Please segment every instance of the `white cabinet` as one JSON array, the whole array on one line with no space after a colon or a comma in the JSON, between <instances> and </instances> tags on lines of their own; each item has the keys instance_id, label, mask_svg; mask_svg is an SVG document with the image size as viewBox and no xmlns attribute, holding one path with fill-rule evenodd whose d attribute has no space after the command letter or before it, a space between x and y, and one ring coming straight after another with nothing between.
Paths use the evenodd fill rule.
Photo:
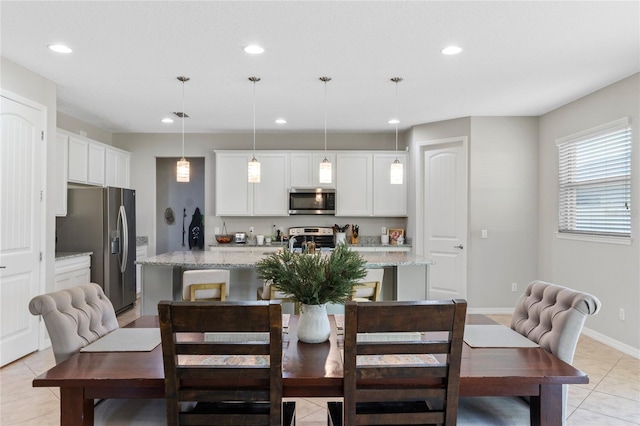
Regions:
<instances>
[{"instance_id":1,"label":"white cabinet","mask_svg":"<svg viewBox=\"0 0 640 426\"><path fill-rule=\"evenodd\" d=\"M90 263L91 265L90 255L87 255L65 258L55 261L55 268L54 283L56 291L83 284L91 283L91 276Z\"/></svg>"},{"instance_id":2,"label":"white cabinet","mask_svg":"<svg viewBox=\"0 0 640 426\"><path fill-rule=\"evenodd\" d=\"M407 157L406 153L380 152L370 154L362 152L345 152L337 154L336 216L368 216L391 217L402 217L407 215L407 193L406 170ZM390 166L397 157L404 167L404 185L392 185L389 178Z\"/></svg>"},{"instance_id":3,"label":"white cabinet","mask_svg":"<svg viewBox=\"0 0 640 426\"><path fill-rule=\"evenodd\" d=\"M124 188L129 188L130 186L129 178L130 174L130 153L114 147L107 147L105 153L105 186Z\"/></svg>"},{"instance_id":4,"label":"white cabinet","mask_svg":"<svg viewBox=\"0 0 640 426\"><path fill-rule=\"evenodd\" d=\"M399 216L407 216L407 157L406 153L373 153L373 216L384 216L388 217ZM403 184L390 184L390 166L397 159L403 164Z\"/></svg>"},{"instance_id":5,"label":"white cabinet","mask_svg":"<svg viewBox=\"0 0 640 426\"><path fill-rule=\"evenodd\" d=\"M216 201L215 211L217 216L288 216L289 154L284 152L259 152L255 155L261 165L261 183L248 183L248 174L247 165L253 156L251 151L216 151L216 193L215 197Z\"/></svg>"},{"instance_id":6,"label":"white cabinet","mask_svg":"<svg viewBox=\"0 0 640 426\"><path fill-rule=\"evenodd\" d=\"M362 152L337 153L337 174L336 197L336 216L371 216L373 203L372 166L372 155Z\"/></svg>"},{"instance_id":7,"label":"white cabinet","mask_svg":"<svg viewBox=\"0 0 640 426\"><path fill-rule=\"evenodd\" d=\"M84 183L86 184L88 180L88 163L89 141L77 136L69 136L68 145L68 182Z\"/></svg>"},{"instance_id":8,"label":"white cabinet","mask_svg":"<svg viewBox=\"0 0 640 426\"><path fill-rule=\"evenodd\" d=\"M290 188L336 188L336 154L331 152L317 151L319 152L308 151L306 152L292 152L290 155L290 165L291 171ZM326 158L332 165L332 176L331 183L319 183L319 169L320 163Z\"/></svg>"},{"instance_id":9,"label":"white cabinet","mask_svg":"<svg viewBox=\"0 0 640 426\"><path fill-rule=\"evenodd\" d=\"M143 278L142 277L143 270L142 265L136 265L136 294L139 295L141 294L141 287ZM148 246L146 245L136 246L136 261L143 260L148 257Z\"/></svg>"},{"instance_id":10,"label":"white cabinet","mask_svg":"<svg viewBox=\"0 0 640 426\"><path fill-rule=\"evenodd\" d=\"M66 216L67 212L67 188L68 158L68 145L69 137L66 135L58 133L56 136L55 157L54 168L55 178L52 192L55 211L55 216Z\"/></svg>"},{"instance_id":11,"label":"white cabinet","mask_svg":"<svg viewBox=\"0 0 640 426\"><path fill-rule=\"evenodd\" d=\"M90 142L88 149L88 170L87 183L93 185L104 186L105 182L105 156L106 150L104 145L98 143Z\"/></svg>"},{"instance_id":12,"label":"white cabinet","mask_svg":"<svg viewBox=\"0 0 640 426\"><path fill-rule=\"evenodd\" d=\"M67 178L68 182L100 186L109 186L125 188L130 188L130 153L126 151L62 130L58 128L58 137L67 139L67 155L65 159L68 163Z\"/></svg>"}]
</instances>

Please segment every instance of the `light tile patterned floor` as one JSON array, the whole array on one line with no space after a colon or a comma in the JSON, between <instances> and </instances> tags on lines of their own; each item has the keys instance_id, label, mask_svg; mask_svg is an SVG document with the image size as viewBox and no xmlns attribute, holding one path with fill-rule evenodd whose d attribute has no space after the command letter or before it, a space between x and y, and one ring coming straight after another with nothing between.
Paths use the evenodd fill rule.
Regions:
<instances>
[{"instance_id":1,"label":"light tile patterned floor","mask_svg":"<svg viewBox=\"0 0 640 426\"><path fill-rule=\"evenodd\" d=\"M594 340L583 336L578 344L574 365L587 373L591 379L589 385L571 386L569 393L569 414L567 425L572 426L605 425L640 425L640 360L624 354ZM59 426L59 391L54 388L32 388L31 383L33 378L52 367L55 363L51 348L27 356L0 369L0 425L5 426L15 425L52 426ZM297 424L301 426L327 425L326 399L314 398L312 399L295 399L297 407ZM139 315L138 310L134 309L120 315L118 319L121 325L127 324ZM507 324L510 316L496 315L492 318Z\"/></svg>"}]
</instances>

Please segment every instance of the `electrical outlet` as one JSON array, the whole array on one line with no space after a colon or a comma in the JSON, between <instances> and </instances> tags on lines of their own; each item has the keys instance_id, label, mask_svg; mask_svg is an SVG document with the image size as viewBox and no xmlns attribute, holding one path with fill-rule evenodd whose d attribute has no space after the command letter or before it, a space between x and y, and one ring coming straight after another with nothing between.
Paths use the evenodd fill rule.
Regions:
<instances>
[{"instance_id":1,"label":"electrical outlet","mask_svg":"<svg viewBox=\"0 0 640 426\"><path fill-rule=\"evenodd\" d=\"M619 310L619 319L623 321L625 320L625 309L621 308Z\"/></svg>"},{"instance_id":2,"label":"electrical outlet","mask_svg":"<svg viewBox=\"0 0 640 426\"><path fill-rule=\"evenodd\" d=\"M381 233L382 235L386 235L387 230L386 227L381 227Z\"/></svg>"},{"instance_id":3,"label":"electrical outlet","mask_svg":"<svg viewBox=\"0 0 640 426\"><path fill-rule=\"evenodd\" d=\"M220 233L220 229L219 227L215 227L214 230L215 235L219 235Z\"/></svg>"},{"instance_id":4,"label":"electrical outlet","mask_svg":"<svg viewBox=\"0 0 640 426\"><path fill-rule=\"evenodd\" d=\"M250 234L251 233L254 233L254 228L252 225L249 229Z\"/></svg>"},{"instance_id":5,"label":"electrical outlet","mask_svg":"<svg viewBox=\"0 0 640 426\"><path fill-rule=\"evenodd\" d=\"M486 229L482 229L481 232L481 238L485 239L488 238L488 230Z\"/></svg>"},{"instance_id":6,"label":"electrical outlet","mask_svg":"<svg viewBox=\"0 0 640 426\"><path fill-rule=\"evenodd\" d=\"M513 283L511 284L512 292L517 292L518 283L517 285L517 283Z\"/></svg>"}]
</instances>

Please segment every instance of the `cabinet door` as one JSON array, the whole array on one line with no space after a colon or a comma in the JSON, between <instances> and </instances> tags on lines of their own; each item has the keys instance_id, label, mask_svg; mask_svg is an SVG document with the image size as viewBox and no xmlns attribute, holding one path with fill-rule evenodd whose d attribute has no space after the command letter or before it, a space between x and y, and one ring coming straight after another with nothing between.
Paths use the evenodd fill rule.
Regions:
<instances>
[{"instance_id":1,"label":"cabinet door","mask_svg":"<svg viewBox=\"0 0 640 426\"><path fill-rule=\"evenodd\" d=\"M216 202L215 209L217 216L247 216L253 213L253 184L248 184L248 161L252 158L250 153L243 152L241 153L216 153L216 181L215 185L216 191L215 198Z\"/></svg>"},{"instance_id":2,"label":"cabinet door","mask_svg":"<svg viewBox=\"0 0 640 426\"><path fill-rule=\"evenodd\" d=\"M57 216L66 216L67 212L67 190L68 156L68 143L69 137L62 134L56 134L55 158L55 162L53 166L55 170L54 192L55 214Z\"/></svg>"},{"instance_id":3,"label":"cabinet door","mask_svg":"<svg viewBox=\"0 0 640 426\"><path fill-rule=\"evenodd\" d=\"M405 153L385 153L383 154L373 154L373 215L390 217L407 215L407 181L406 177L407 157ZM390 184L390 167L396 158L403 164L403 184Z\"/></svg>"},{"instance_id":4,"label":"cabinet door","mask_svg":"<svg viewBox=\"0 0 640 426\"><path fill-rule=\"evenodd\" d=\"M337 155L336 216L370 216L372 212L372 155L364 153L346 153Z\"/></svg>"},{"instance_id":5,"label":"cabinet door","mask_svg":"<svg viewBox=\"0 0 640 426\"><path fill-rule=\"evenodd\" d=\"M261 165L261 182L253 184L254 204L254 210L252 214L262 216L284 216L288 215L288 195L289 169L289 154L285 153L271 154L267 154L261 153L257 158Z\"/></svg>"},{"instance_id":6,"label":"cabinet door","mask_svg":"<svg viewBox=\"0 0 640 426\"><path fill-rule=\"evenodd\" d=\"M293 152L290 156L290 188L309 188L313 186L312 174L313 162L311 153L301 153Z\"/></svg>"},{"instance_id":7,"label":"cabinet door","mask_svg":"<svg viewBox=\"0 0 640 426\"><path fill-rule=\"evenodd\" d=\"M129 172L130 154L126 152L116 149L107 147L105 154L105 186L109 186L123 188L129 188Z\"/></svg>"},{"instance_id":8,"label":"cabinet door","mask_svg":"<svg viewBox=\"0 0 640 426\"><path fill-rule=\"evenodd\" d=\"M89 143L88 150L88 168L87 183L94 185L104 186L105 182L105 146L101 144Z\"/></svg>"},{"instance_id":9,"label":"cabinet door","mask_svg":"<svg viewBox=\"0 0 640 426\"><path fill-rule=\"evenodd\" d=\"M88 173L88 157L89 141L71 136L70 135L68 142L68 181L82 183L87 183Z\"/></svg>"}]
</instances>

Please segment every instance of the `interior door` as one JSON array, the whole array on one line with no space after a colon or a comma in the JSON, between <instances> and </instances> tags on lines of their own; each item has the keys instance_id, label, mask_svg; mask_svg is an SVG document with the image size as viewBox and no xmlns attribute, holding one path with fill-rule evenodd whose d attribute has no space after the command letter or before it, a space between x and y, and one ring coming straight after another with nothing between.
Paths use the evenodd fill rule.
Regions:
<instances>
[{"instance_id":1,"label":"interior door","mask_svg":"<svg viewBox=\"0 0 640 426\"><path fill-rule=\"evenodd\" d=\"M430 267L429 288L428 298L436 299L466 298L467 253L467 174L466 147L463 140L448 143L426 146L424 153L424 228L425 254L436 263Z\"/></svg>"},{"instance_id":2,"label":"interior door","mask_svg":"<svg viewBox=\"0 0 640 426\"><path fill-rule=\"evenodd\" d=\"M46 118L44 112L2 95L0 113L0 207L0 306L0 367L38 349L39 335L39 319L29 313L28 306L30 299L40 293L41 216L42 212L41 197L44 144L42 134Z\"/></svg>"}]
</instances>

